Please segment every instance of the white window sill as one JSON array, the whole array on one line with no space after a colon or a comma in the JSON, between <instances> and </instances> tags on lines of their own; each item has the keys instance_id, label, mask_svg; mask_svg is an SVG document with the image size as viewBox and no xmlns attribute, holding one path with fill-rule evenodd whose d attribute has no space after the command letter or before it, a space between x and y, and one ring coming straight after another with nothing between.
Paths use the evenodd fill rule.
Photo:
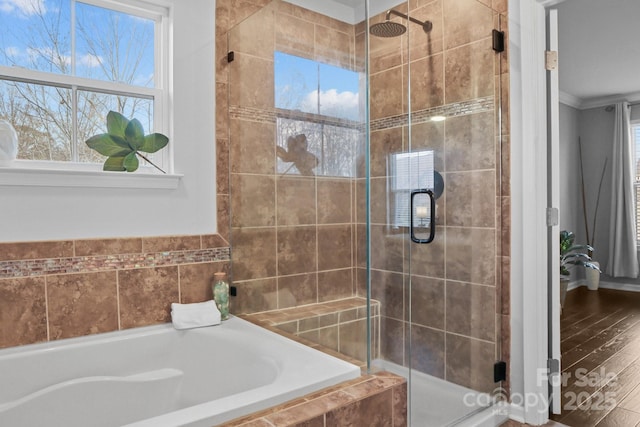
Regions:
<instances>
[{"instance_id":1,"label":"white window sill","mask_svg":"<svg viewBox=\"0 0 640 427\"><path fill-rule=\"evenodd\" d=\"M162 174L139 172L130 173L124 172L107 172L99 170L78 170L32 167L21 166L0 167L0 186L27 186L50 187L71 187L102 188L161 189L171 190L177 188L183 175L179 174Z\"/></svg>"}]
</instances>

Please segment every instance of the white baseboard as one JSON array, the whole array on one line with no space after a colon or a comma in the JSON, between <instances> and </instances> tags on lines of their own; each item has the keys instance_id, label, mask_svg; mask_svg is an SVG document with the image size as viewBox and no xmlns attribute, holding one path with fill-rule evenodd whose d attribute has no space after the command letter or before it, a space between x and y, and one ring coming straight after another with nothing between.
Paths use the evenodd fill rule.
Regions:
<instances>
[{"instance_id":1,"label":"white baseboard","mask_svg":"<svg viewBox=\"0 0 640 427\"><path fill-rule=\"evenodd\" d=\"M511 403L509 407L509 418L515 421L522 423L524 423L524 407Z\"/></svg>"},{"instance_id":2,"label":"white baseboard","mask_svg":"<svg viewBox=\"0 0 640 427\"><path fill-rule=\"evenodd\" d=\"M605 289L617 290L631 292L640 292L640 285L626 283L610 282L600 280L599 287ZM569 282L568 291L573 290L581 286L587 286L585 278L580 280Z\"/></svg>"},{"instance_id":3,"label":"white baseboard","mask_svg":"<svg viewBox=\"0 0 640 427\"><path fill-rule=\"evenodd\" d=\"M599 287L607 289L618 290L632 292L640 292L640 285L626 283L610 282L604 281L600 281Z\"/></svg>"}]
</instances>

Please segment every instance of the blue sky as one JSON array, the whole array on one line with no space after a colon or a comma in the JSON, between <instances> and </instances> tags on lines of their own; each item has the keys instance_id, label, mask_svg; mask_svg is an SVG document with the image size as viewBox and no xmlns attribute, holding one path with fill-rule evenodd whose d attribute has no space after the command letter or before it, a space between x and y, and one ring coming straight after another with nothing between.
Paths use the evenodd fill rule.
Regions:
<instances>
[{"instance_id":1,"label":"blue sky","mask_svg":"<svg viewBox=\"0 0 640 427\"><path fill-rule=\"evenodd\" d=\"M23 66L40 70L58 72L62 69L69 69L71 62L71 25L70 20L71 0L0 0L0 64ZM101 49L99 42L97 51L91 52L86 35L97 42L114 33L109 30L109 24L117 22L120 36L118 62L122 65L118 68L119 80L140 85L152 86L153 70L153 36L154 26L152 21L135 17L130 17L120 13L76 2L76 15L86 31L76 24L76 74L80 76L111 80L112 76L102 70L102 65L110 62L108 55L114 49ZM54 43L43 29L47 27L56 28L61 38ZM134 70L132 65L139 54L144 58ZM140 40L150 40L145 46ZM125 49L133 45L135 49Z\"/></svg>"},{"instance_id":2,"label":"blue sky","mask_svg":"<svg viewBox=\"0 0 640 427\"><path fill-rule=\"evenodd\" d=\"M357 120L359 115L359 76L357 72L282 53L275 52L275 81L276 107L301 110L307 112L317 113L318 83L320 91L320 114Z\"/></svg>"}]
</instances>

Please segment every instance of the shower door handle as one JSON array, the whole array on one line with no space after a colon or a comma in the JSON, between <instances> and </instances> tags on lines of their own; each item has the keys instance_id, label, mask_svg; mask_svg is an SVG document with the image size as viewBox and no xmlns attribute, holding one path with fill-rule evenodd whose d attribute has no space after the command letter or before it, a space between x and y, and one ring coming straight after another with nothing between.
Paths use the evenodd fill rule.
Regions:
<instances>
[{"instance_id":1,"label":"shower door handle","mask_svg":"<svg viewBox=\"0 0 640 427\"><path fill-rule=\"evenodd\" d=\"M430 243L434 240L435 234L435 197L433 191L429 189L419 189L411 191L410 202L410 232L411 240L416 243L422 244L426 244ZM414 199L417 194L428 194L430 201L430 231L428 239L421 239L416 237L414 229Z\"/></svg>"}]
</instances>

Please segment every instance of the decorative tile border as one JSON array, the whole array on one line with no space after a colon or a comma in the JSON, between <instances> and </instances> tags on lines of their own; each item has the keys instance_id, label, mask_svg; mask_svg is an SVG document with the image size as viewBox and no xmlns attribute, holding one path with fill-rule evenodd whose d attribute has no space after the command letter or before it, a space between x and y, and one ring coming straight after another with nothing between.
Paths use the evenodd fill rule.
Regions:
<instances>
[{"instance_id":1,"label":"decorative tile border","mask_svg":"<svg viewBox=\"0 0 640 427\"><path fill-rule=\"evenodd\" d=\"M221 261L230 261L230 247L217 248L179 251L170 251L154 253L144 253L109 255L93 256L82 256L62 258L34 259L24 260L0 261L0 278L33 277L54 274L79 273L151 267Z\"/></svg>"},{"instance_id":2,"label":"decorative tile border","mask_svg":"<svg viewBox=\"0 0 640 427\"><path fill-rule=\"evenodd\" d=\"M490 111L494 111L494 96L489 96L466 101L439 106L414 112L411 115L411 124L417 124L424 123L430 120L434 116L454 117ZM371 123L371 131L375 131L380 130L404 126L408 124L408 114L402 114L400 115L392 116L374 120Z\"/></svg>"},{"instance_id":3,"label":"decorative tile border","mask_svg":"<svg viewBox=\"0 0 640 427\"><path fill-rule=\"evenodd\" d=\"M364 129L364 124L359 122L284 109L274 109L268 110L242 106L229 106L230 118L266 123L275 123L278 118L282 118L356 129ZM418 124L427 122L434 116L456 117L495 110L495 104L494 95L466 101L444 105L417 111L411 114L411 124ZM374 120L371 123L371 131L375 131L408 125L409 120L407 113Z\"/></svg>"}]
</instances>

